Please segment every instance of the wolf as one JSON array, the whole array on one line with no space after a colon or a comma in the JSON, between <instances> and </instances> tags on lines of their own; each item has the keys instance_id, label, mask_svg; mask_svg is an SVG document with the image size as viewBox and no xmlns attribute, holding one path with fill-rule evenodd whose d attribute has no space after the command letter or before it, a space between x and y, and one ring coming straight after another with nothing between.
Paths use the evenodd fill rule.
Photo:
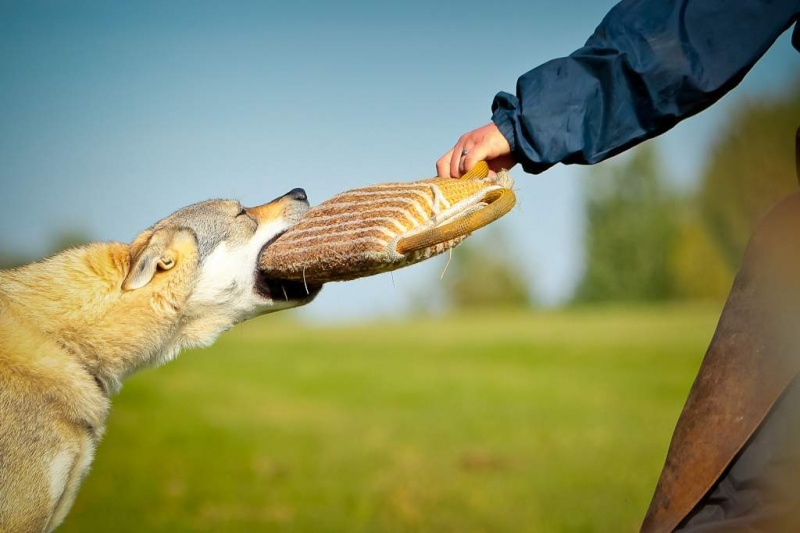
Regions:
<instances>
[{"instance_id":1,"label":"wolf","mask_svg":"<svg viewBox=\"0 0 800 533\"><path fill-rule=\"evenodd\" d=\"M258 258L263 250L309 210L306 192L298 188L262 206L247 208L232 200L209 200L182 208L139 234L132 243L95 243L66 251L48 259L11 270L0 271L0 532L50 532L64 520L90 467L109 412L110 397L119 390L124 379L144 366L159 365L172 359L185 347L207 346L233 325L262 314L307 304L319 293L321 285L268 278L257 269Z\"/></svg>"}]
</instances>

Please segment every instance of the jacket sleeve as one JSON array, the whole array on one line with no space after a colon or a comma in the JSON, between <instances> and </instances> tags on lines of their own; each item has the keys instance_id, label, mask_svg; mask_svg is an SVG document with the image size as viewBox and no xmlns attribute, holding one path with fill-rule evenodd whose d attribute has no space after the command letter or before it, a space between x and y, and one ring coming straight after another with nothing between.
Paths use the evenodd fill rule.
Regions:
<instances>
[{"instance_id":1,"label":"jacket sleeve","mask_svg":"<svg viewBox=\"0 0 800 533\"><path fill-rule=\"evenodd\" d=\"M594 164L670 129L680 121L705 109L738 84L753 65L785 30L797 20L800 0L623 0L610 11L584 46L567 57L552 60L519 77L516 96L501 91L494 99L492 119L509 142L513 155L527 173L540 173L556 163Z\"/></svg>"}]
</instances>

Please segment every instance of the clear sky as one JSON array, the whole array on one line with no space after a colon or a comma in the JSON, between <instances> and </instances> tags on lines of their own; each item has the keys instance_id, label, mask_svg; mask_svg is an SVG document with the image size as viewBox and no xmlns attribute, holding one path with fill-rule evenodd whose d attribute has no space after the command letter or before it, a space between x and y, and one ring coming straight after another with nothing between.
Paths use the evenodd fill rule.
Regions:
<instances>
[{"instance_id":1,"label":"clear sky","mask_svg":"<svg viewBox=\"0 0 800 533\"><path fill-rule=\"evenodd\" d=\"M462 133L489 121L491 99L500 89L513 92L517 76L545 61L580 47L614 2L603 0L456 2L164 1L0 2L0 247L40 255L54 235L64 228L81 228L98 240L130 241L141 230L183 205L214 197L231 197L253 206L301 185L315 204L343 190L382 181L421 179L435 174L434 162ZM581 270L581 185L586 168L559 166L535 178L516 170L519 207L498 223L508 234L514 255L547 303L567 297ZM783 88L800 72L800 55L790 47L788 34L783 36L740 86L710 110L683 123L657 141L676 185L692 187L715 133L737 102ZM438 259L388 275L328 286L305 314L319 320L371 317L404 309L422 286L437 281L445 262Z\"/></svg>"}]
</instances>

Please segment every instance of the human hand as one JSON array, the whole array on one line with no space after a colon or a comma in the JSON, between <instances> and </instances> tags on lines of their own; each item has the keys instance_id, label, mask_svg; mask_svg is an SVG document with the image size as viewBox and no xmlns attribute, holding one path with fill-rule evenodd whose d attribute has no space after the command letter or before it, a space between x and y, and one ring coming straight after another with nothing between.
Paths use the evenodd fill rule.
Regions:
<instances>
[{"instance_id":1,"label":"human hand","mask_svg":"<svg viewBox=\"0 0 800 533\"><path fill-rule=\"evenodd\" d=\"M455 146L438 160L436 165L438 176L448 176L456 179L473 168L477 162L485 160L492 172L513 167L516 163L512 157L509 143L494 123L490 123L461 136Z\"/></svg>"}]
</instances>

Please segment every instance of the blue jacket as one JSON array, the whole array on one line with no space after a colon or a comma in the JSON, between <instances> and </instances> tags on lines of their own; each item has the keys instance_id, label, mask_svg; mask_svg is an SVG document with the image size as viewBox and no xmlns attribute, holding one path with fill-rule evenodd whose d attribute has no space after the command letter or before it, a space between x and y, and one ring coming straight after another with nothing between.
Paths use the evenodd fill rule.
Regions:
<instances>
[{"instance_id":1,"label":"blue jacket","mask_svg":"<svg viewBox=\"0 0 800 533\"><path fill-rule=\"evenodd\" d=\"M705 109L738 84L753 65L785 30L798 20L800 0L623 0L611 10L584 46L567 57L552 60L519 77L516 96L501 91L494 99L492 119L509 142L513 155L527 173L539 173L558 163L594 164L668 130L680 121ZM793 45L800 51L800 28L799 24L793 35Z\"/></svg>"}]
</instances>

